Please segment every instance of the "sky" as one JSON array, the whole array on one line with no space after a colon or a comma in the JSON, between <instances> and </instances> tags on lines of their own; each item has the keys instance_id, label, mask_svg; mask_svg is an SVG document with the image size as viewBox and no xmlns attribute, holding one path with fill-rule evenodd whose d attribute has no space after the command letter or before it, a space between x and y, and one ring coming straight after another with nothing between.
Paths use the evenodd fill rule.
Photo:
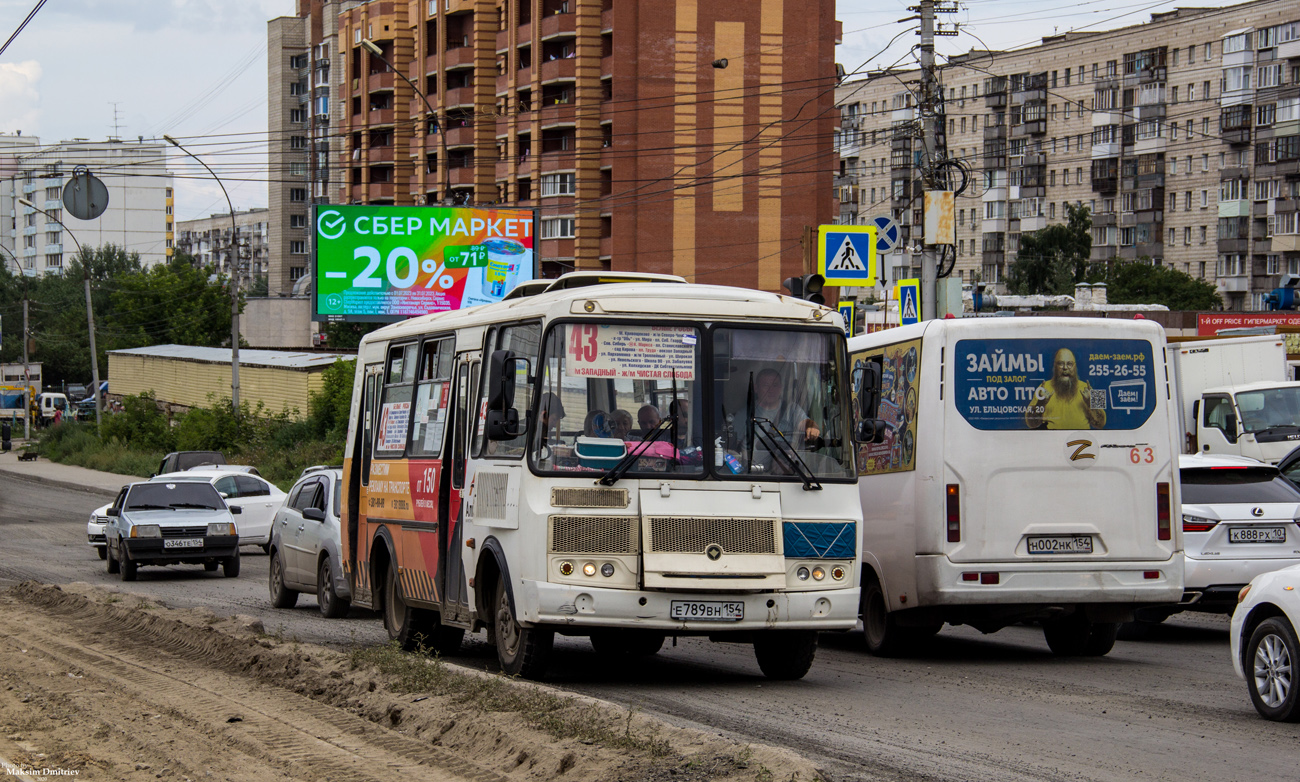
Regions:
<instances>
[{"instance_id":1,"label":"sky","mask_svg":"<svg viewBox=\"0 0 1300 782\"><path fill-rule=\"evenodd\" d=\"M0 58L0 133L34 135L46 143L80 137L98 141L114 135L124 139L174 137L210 164L224 181L236 209L266 206L266 21L294 13L294 0L49 0ZM1147 21L1151 13L1172 10L1178 2L1127 2L1123 0L968 0L957 14L944 14L941 21L958 23L959 36L938 38L937 52L952 55L976 48L1008 49L1037 42L1042 36L1074 30L1109 29ZM836 57L850 74L893 65L914 65L915 23L897 21L912 15L906 8L914 0L839 0L836 12L845 32ZM175 174L177 220L193 219L228 209L220 189L206 172L192 161L173 156L169 166ZM12 33L40 0L0 0L0 44ZM1182 3L1200 7L1230 5L1228 0L1198 0Z\"/></svg>"}]
</instances>

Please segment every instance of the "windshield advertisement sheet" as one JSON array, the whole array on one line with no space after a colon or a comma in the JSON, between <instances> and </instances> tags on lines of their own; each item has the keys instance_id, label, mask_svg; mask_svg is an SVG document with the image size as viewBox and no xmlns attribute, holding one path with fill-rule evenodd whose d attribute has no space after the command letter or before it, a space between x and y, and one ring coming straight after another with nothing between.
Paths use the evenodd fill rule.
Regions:
<instances>
[{"instance_id":1,"label":"windshield advertisement sheet","mask_svg":"<svg viewBox=\"0 0 1300 782\"><path fill-rule=\"evenodd\" d=\"M1151 344L1145 340L1087 339L989 339L957 341L954 357L954 402L961 415L975 428L985 430L1061 429L1066 430L1131 430L1143 426L1156 408L1155 361Z\"/></svg>"}]
</instances>

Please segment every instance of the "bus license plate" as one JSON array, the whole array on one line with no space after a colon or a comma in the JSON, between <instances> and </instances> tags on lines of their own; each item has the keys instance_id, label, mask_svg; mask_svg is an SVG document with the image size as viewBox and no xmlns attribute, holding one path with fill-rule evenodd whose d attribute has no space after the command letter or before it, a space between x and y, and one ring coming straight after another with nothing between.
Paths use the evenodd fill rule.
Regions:
<instances>
[{"instance_id":1,"label":"bus license plate","mask_svg":"<svg viewBox=\"0 0 1300 782\"><path fill-rule=\"evenodd\" d=\"M1229 543L1284 543L1286 539L1286 527L1280 526L1276 527L1261 527L1229 528Z\"/></svg>"},{"instance_id":2,"label":"bus license plate","mask_svg":"<svg viewBox=\"0 0 1300 782\"><path fill-rule=\"evenodd\" d=\"M201 538L170 538L163 541L165 549L178 548L202 548L205 541Z\"/></svg>"},{"instance_id":3,"label":"bus license plate","mask_svg":"<svg viewBox=\"0 0 1300 782\"><path fill-rule=\"evenodd\" d=\"M1078 535L1076 536L1031 536L1027 538L1028 554L1093 554L1093 541L1091 535Z\"/></svg>"},{"instance_id":4,"label":"bus license plate","mask_svg":"<svg viewBox=\"0 0 1300 782\"><path fill-rule=\"evenodd\" d=\"M737 601L670 601L670 615L672 619L679 620L714 621L726 622L743 620L744 616L744 603Z\"/></svg>"}]
</instances>

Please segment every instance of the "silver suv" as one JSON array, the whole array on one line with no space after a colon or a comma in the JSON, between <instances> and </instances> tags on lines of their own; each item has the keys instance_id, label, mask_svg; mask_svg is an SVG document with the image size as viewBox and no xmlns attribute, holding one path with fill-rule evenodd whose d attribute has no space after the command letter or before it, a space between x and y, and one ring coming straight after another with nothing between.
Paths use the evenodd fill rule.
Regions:
<instances>
[{"instance_id":1,"label":"silver suv","mask_svg":"<svg viewBox=\"0 0 1300 782\"><path fill-rule=\"evenodd\" d=\"M137 482L124 487L105 513L107 520L104 531L108 574L120 574L122 581L135 581L138 567L147 565L202 564L206 571L215 571L220 564L226 577L236 577L240 570L238 530L234 518L242 509L228 506L210 483L193 481L161 482Z\"/></svg>"}]
</instances>

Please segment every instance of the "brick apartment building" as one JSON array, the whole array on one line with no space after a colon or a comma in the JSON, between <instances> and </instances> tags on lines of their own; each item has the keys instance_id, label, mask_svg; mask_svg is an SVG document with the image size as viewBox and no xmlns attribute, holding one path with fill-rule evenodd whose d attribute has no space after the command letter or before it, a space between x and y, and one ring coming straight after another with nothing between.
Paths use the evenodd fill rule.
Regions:
<instances>
[{"instance_id":1,"label":"brick apartment building","mask_svg":"<svg viewBox=\"0 0 1300 782\"><path fill-rule=\"evenodd\" d=\"M948 155L969 164L971 185L957 202L956 272L969 282L1002 283L1023 234L1065 220L1067 202L1092 208L1093 261L1149 259L1216 283L1229 310L1264 310L1263 296L1281 284L1284 274L1300 274L1300 7L1290 0L1262 0L1221 9L1183 8L1153 15L1152 22L1111 31L1045 36L1040 46L1009 52L974 51L948 59L941 70ZM887 213L916 234L922 217L915 155L920 151L917 71L895 71L839 86L841 174L836 180L840 223L861 223ZM915 275L910 255L888 255L883 265L888 281Z\"/></svg>"},{"instance_id":2,"label":"brick apartment building","mask_svg":"<svg viewBox=\"0 0 1300 782\"><path fill-rule=\"evenodd\" d=\"M833 149L836 24L833 0L708 3L688 0L378 0L363 2L300 1L299 19L276 20L285 31L295 25L303 37L298 49L272 46L272 99L272 140L302 133L314 154L272 160L273 179L303 179L287 186L280 212L292 221L318 193L336 203L517 205L539 209L542 274L551 277L575 268L677 273L694 280L778 290L782 279L804 269L804 227L830 222L833 213L832 178L838 162ZM314 102L305 115L288 92L277 102L276 81L310 79L294 89ZM286 66L294 52L309 52L310 74ZM381 47L385 58L372 57L360 44L367 39ZM384 64L387 59L417 85L422 96ZM327 80L317 80L321 57L330 59ZM276 114L288 114L288 124L278 131ZM271 207L276 227L277 199L273 185Z\"/></svg>"}]
</instances>

